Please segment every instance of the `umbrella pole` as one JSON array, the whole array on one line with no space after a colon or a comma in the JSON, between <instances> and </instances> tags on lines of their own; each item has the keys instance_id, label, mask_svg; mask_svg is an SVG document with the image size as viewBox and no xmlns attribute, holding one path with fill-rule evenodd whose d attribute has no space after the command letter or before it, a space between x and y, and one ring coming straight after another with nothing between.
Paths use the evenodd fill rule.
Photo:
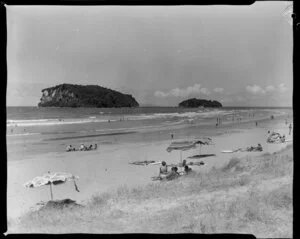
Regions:
<instances>
[{"instance_id":1,"label":"umbrella pole","mask_svg":"<svg viewBox=\"0 0 300 239\"><path fill-rule=\"evenodd\" d=\"M182 151L180 149L180 158L182 164Z\"/></svg>"},{"instance_id":2,"label":"umbrella pole","mask_svg":"<svg viewBox=\"0 0 300 239\"><path fill-rule=\"evenodd\" d=\"M53 196L52 187L52 183L50 183L50 189L51 199L53 202Z\"/></svg>"}]
</instances>

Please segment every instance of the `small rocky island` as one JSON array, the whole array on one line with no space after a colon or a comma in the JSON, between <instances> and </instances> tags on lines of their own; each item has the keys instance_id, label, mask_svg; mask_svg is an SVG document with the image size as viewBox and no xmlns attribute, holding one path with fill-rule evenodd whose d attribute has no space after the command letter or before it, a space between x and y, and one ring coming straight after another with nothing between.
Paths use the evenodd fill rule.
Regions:
<instances>
[{"instance_id":1,"label":"small rocky island","mask_svg":"<svg viewBox=\"0 0 300 239\"><path fill-rule=\"evenodd\" d=\"M48 88L42 90L42 96L39 103L38 102L38 107L95 107L102 108L137 107L140 105L138 103L132 95L126 94L96 85L85 85L61 84L56 86Z\"/></svg>"},{"instance_id":2,"label":"small rocky island","mask_svg":"<svg viewBox=\"0 0 300 239\"><path fill-rule=\"evenodd\" d=\"M222 105L221 103L217 101L213 101L209 100L201 99L192 98L181 102L178 106L181 107L189 108L206 107L222 107Z\"/></svg>"}]
</instances>

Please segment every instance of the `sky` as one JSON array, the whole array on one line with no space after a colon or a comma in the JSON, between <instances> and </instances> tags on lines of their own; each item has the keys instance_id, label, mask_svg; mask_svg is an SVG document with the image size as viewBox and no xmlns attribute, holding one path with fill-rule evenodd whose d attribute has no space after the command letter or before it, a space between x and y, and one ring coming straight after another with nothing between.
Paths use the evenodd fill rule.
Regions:
<instances>
[{"instance_id":1,"label":"sky","mask_svg":"<svg viewBox=\"0 0 300 239\"><path fill-rule=\"evenodd\" d=\"M7 67L8 73L7 84L7 106L37 106L42 94L41 89L65 83L85 85L98 85L133 95L140 105L167 106L177 106L180 101L192 98L197 98L220 101L225 106L292 106L293 80L292 61L293 39L292 26L286 9L290 2L274 2L266 1L247 6L214 5L210 6L54 6L7 6Z\"/></svg>"}]
</instances>

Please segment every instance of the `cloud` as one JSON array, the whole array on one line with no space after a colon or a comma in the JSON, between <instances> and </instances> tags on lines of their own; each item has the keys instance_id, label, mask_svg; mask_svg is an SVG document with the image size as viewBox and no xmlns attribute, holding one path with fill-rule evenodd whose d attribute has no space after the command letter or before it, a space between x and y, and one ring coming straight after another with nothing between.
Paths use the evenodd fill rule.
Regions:
<instances>
[{"instance_id":1,"label":"cloud","mask_svg":"<svg viewBox=\"0 0 300 239\"><path fill-rule=\"evenodd\" d=\"M270 86L267 86L265 90L268 92L272 92L276 90L276 88L272 85L268 85Z\"/></svg>"},{"instance_id":2,"label":"cloud","mask_svg":"<svg viewBox=\"0 0 300 239\"><path fill-rule=\"evenodd\" d=\"M187 97L187 96L200 94L209 95L210 93L210 91L206 88L201 88L201 84L195 84L194 86L190 86L185 89L176 88L172 89L169 91L167 92L157 91L153 94L157 97L161 97L162 98L170 96L179 97Z\"/></svg>"},{"instance_id":3,"label":"cloud","mask_svg":"<svg viewBox=\"0 0 300 239\"><path fill-rule=\"evenodd\" d=\"M288 88L284 85L286 84L281 83L276 87L272 85L269 85L264 88L258 85L247 85L246 88L247 91L255 95L262 95L271 92L276 92L283 93L287 92Z\"/></svg>"},{"instance_id":4,"label":"cloud","mask_svg":"<svg viewBox=\"0 0 300 239\"><path fill-rule=\"evenodd\" d=\"M224 91L224 89L222 88L218 88L218 87L214 89L214 92L219 93L223 93Z\"/></svg>"},{"instance_id":5,"label":"cloud","mask_svg":"<svg viewBox=\"0 0 300 239\"><path fill-rule=\"evenodd\" d=\"M161 97L161 98L169 96L165 93L160 91L157 91L153 94L157 97Z\"/></svg>"},{"instance_id":6,"label":"cloud","mask_svg":"<svg viewBox=\"0 0 300 239\"><path fill-rule=\"evenodd\" d=\"M278 85L278 91L282 93L284 93L289 89L282 83Z\"/></svg>"},{"instance_id":7,"label":"cloud","mask_svg":"<svg viewBox=\"0 0 300 239\"><path fill-rule=\"evenodd\" d=\"M265 94L266 92L261 86L257 85L247 85L246 88L247 91L253 94Z\"/></svg>"},{"instance_id":8,"label":"cloud","mask_svg":"<svg viewBox=\"0 0 300 239\"><path fill-rule=\"evenodd\" d=\"M206 88L202 88L201 87L200 92L205 95L209 95L210 93L208 89Z\"/></svg>"}]
</instances>

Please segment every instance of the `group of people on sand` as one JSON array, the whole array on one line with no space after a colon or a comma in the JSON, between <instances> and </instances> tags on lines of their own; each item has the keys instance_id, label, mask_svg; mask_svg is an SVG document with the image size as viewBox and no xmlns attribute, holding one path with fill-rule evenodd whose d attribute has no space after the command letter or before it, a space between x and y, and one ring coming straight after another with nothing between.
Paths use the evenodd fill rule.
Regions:
<instances>
[{"instance_id":1,"label":"group of people on sand","mask_svg":"<svg viewBox=\"0 0 300 239\"><path fill-rule=\"evenodd\" d=\"M71 145L68 145L66 149L67 152L74 151L83 151L96 150L97 148L97 144L94 144L94 148L93 145L85 146L87 145L81 144L79 148L77 149Z\"/></svg>"},{"instance_id":2,"label":"group of people on sand","mask_svg":"<svg viewBox=\"0 0 300 239\"><path fill-rule=\"evenodd\" d=\"M280 135L280 134L276 132L272 132L268 131L268 135L267 142L270 143L276 143L274 142L280 143L284 143L286 140L284 133L283 135Z\"/></svg>"},{"instance_id":3,"label":"group of people on sand","mask_svg":"<svg viewBox=\"0 0 300 239\"><path fill-rule=\"evenodd\" d=\"M237 151L246 152L259 152L263 151L263 149L261 145L262 144L257 143L259 144L256 146L251 146L244 149L240 148L236 150L233 151L235 152L239 152Z\"/></svg>"},{"instance_id":4,"label":"group of people on sand","mask_svg":"<svg viewBox=\"0 0 300 239\"><path fill-rule=\"evenodd\" d=\"M159 169L159 176L158 176L160 180L171 180L177 178L177 177L182 175L186 175L192 171L192 169L186 165L186 160L183 160L183 162L178 164L178 166L183 168L184 169L180 172L178 172L178 167L176 166L171 167L171 169L169 172L168 167L168 166L165 161L162 161L161 166Z\"/></svg>"}]
</instances>

